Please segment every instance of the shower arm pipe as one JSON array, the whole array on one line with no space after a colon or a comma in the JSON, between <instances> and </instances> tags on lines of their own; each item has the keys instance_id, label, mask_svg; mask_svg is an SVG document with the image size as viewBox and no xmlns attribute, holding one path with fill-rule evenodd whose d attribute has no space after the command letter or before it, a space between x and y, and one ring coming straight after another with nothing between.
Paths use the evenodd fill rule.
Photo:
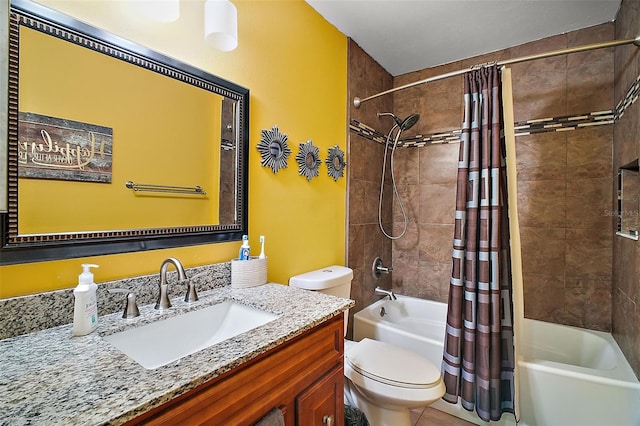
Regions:
<instances>
[{"instance_id":1,"label":"shower arm pipe","mask_svg":"<svg viewBox=\"0 0 640 426\"><path fill-rule=\"evenodd\" d=\"M617 40L586 45L552 51L515 58L501 61L486 63L491 64L495 63L497 66L501 66L556 56L593 50L630 44L634 44L636 46L640 46L640 34L632 39ZM355 97L353 103L356 108L359 108L361 104L372 99L423 84L440 80L464 74L477 67L477 65L472 67L438 75L404 85L378 93L362 99Z\"/></svg>"}]
</instances>

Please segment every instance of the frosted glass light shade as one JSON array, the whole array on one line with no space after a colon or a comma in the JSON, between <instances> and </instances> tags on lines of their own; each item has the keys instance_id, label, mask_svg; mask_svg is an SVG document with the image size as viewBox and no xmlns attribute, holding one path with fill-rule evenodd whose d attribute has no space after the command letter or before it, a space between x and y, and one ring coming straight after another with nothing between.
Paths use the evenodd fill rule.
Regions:
<instances>
[{"instance_id":1,"label":"frosted glass light shade","mask_svg":"<svg viewBox=\"0 0 640 426\"><path fill-rule=\"evenodd\" d=\"M204 6L204 21L205 41L210 45L222 51L230 51L236 48L238 44L237 33L237 10L234 4L228 0L206 0Z\"/></svg>"},{"instance_id":2,"label":"frosted glass light shade","mask_svg":"<svg viewBox=\"0 0 640 426\"><path fill-rule=\"evenodd\" d=\"M179 0L137 0L132 3L138 13L153 21L165 23L174 22L179 18L180 6Z\"/></svg>"}]
</instances>

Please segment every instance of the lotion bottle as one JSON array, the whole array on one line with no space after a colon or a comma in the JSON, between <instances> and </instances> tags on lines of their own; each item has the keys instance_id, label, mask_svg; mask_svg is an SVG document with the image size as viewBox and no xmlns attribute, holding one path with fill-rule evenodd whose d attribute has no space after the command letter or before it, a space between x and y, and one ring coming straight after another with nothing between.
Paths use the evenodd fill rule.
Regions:
<instances>
[{"instance_id":1,"label":"lotion bottle","mask_svg":"<svg viewBox=\"0 0 640 426\"><path fill-rule=\"evenodd\" d=\"M98 322L97 301L96 294L97 286L94 282L93 275L90 271L90 267L98 267L98 265L90 264L82 264L83 271L79 276L78 286L73 291L75 297L73 331L73 336L81 336L86 335L94 331L97 327Z\"/></svg>"}]
</instances>

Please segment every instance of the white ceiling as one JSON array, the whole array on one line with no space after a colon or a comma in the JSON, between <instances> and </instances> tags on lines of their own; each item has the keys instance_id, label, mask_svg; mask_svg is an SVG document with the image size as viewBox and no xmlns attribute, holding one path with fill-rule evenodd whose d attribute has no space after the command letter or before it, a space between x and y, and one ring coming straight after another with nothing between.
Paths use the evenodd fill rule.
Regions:
<instances>
[{"instance_id":1,"label":"white ceiling","mask_svg":"<svg viewBox=\"0 0 640 426\"><path fill-rule=\"evenodd\" d=\"M351 38L393 76L399 75L499 50L551 36L615 20L621 0L305 0L316 10L346 36Z\"/></svg>"}]
</instances>

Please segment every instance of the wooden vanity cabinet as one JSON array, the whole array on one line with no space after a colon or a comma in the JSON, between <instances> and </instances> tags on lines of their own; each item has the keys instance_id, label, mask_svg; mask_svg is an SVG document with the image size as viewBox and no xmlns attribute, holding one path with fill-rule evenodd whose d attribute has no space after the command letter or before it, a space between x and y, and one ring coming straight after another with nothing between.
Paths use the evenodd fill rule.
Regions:
<instances>
[{"instance_id":1,"label":"wooden vanity cabinet","mask_svg":"<svg viewBox=\"0 0 640 426\"><path fill-rule=\"evenodd\" d=\"M191 425L201 424L218 425L253 425L277 406L283 411L286 426L301 425L321 425L342 426L344 422L343 389L343 361L344 341L343 315L338 315L299 336L282 344L226 373L211 380L184 394L129 421L127 425L176 425L180 424Z\"/></svg>"}]
</instances>

